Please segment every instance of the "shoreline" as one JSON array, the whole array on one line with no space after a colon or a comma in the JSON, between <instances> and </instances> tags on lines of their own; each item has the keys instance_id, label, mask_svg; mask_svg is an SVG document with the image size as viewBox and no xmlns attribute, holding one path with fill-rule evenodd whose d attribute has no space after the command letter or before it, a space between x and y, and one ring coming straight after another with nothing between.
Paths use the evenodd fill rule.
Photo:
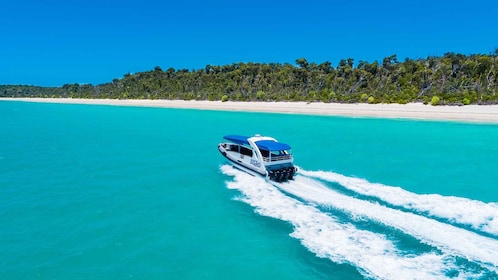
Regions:
<instances>
[{"instance_id":1,"label":"shoreline","mask_svg":"<svg viewBox=\"0 0 498 280\"><path fill-rule=\"evenodd\" d=\"M433 106L420 103L396 104L374 104L360 103L354 104L291 102L245 102L229 101L225 102L217 101L195 101L173 100L141 100L129 99L125 100L111 99L82 99L60 98L0 98L0 101L15 101L49 103L78 104L144 107L171 108L249 112L258 112L315 115L330 116L386 118L398 119L431 120L498 124L498 105L477 105L455 106Z\"/></svg>"}]
</instances>

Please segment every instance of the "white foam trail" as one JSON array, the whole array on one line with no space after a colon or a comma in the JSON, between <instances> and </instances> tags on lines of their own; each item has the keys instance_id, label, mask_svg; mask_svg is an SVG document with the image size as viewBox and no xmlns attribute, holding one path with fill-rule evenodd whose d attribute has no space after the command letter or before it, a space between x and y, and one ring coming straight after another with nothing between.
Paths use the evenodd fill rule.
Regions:
<instances>
[{"instance_id":1,"label":"white foam trail","mask_svg":"<svg viewBox=\"0 0 498 280\"><path fill-rule=\"evenodd\" d=\"M445 218L452 222L472 227L474 229L487 233L498 236L498 203L486 203L479 201L469 199L450 196L442 196L438 194L433 194L421 195L409 192L398 187L387 186L369 182L363 179L349 177L332 172L316 171L308 171L300 169L300 173L307 176L318 178L328 181L337 183L351 190L360 194L376 197L393 205L402 207L411 210L419 211L435 217Z\"/></svg>"},{"instance_id":2,"label":"white foam trail","mask_svg":"<svg viewBox=\"0 0 498 280\"><path fill-rule=\"evenodd\" d=\"M337 263L348 263L355 266L368 277L383 279L443 279L448 278L444 272L451 270L460 270L453 263L451 257L433 252L417 255L407 255L397 250L394 244L383 235L359 229L350 224L341 223L325 213L321 212L316 208L298 201L284 194L263 179L251 176L228 165L221 166L223 173L236 177L234 181L227 182L227 187L241 191L244 196L241 200L255 207L257 212L263 215L289 222L294 226L294 232L290 235L300 240L303 245L320 257L328 258ZM470 276L464 271L459 271L458 279L466 279Z\"/></svg>"},{"instance_id":3,"label":"white foam trail","mask_svg":"<svg viewBox=\"0 0 498 280\"><path fill-rule=\"evenodd\" d=\"M284 191L308 201L335 208L348 213L354 216L359 216L367 218L397 229L418 239L424 243L434 246L449 254L462 256L471 261L478 262L495 271L498 271L498 240L483 236L473 232L447 224L419 215L405 212L380 205L341 194L328 188L319 182L299 175L293 182L279 184L275 183L278 187Z\"/></svg>"}]
</instances>

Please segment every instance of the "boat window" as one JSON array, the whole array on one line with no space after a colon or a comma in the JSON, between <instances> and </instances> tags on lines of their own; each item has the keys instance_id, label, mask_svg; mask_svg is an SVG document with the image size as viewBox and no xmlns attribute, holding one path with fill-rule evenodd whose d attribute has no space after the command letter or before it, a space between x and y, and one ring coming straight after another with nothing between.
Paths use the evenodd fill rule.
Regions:
<instances>
[{"instance_id":1,"label":"boat window","mask_svg":"<svg viewBox=\"0 0 498 280\"><path fill-rule=\"evenodd\" d=\"M269 155L269 151L265 150L260 150L263 157L268 157Z\"/></svg>"},{"instance_id":2,"label":"boat window","mask_svg":"<svg viewBox=\"0 0 498 280\"><path fill-rule=\"evenodd\" d=\"M240 153L247 156L252 157L253 153L254 152L250 149L246 147L242 146L240 148Z\"/></svg>"}]
</instances>

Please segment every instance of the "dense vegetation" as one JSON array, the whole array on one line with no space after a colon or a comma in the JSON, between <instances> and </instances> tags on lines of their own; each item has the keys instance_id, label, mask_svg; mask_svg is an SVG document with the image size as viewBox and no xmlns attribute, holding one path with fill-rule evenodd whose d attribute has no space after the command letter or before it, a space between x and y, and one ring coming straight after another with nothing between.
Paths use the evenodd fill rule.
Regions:
<instances>
[{"instance_id":1,"label":"dense vegetation","mask_svg":"<svg viewBox=\"0 0 498 280\"><path fill-rule=\"evenodd\" d=\"M441 57L430 56L425 59L406 59L401 63L395 54L384 58L381 63L361 61L355 64L352 58L344 59L334 68L330 62L324 62L320 64L310 63L304 58L297 59L295 65L274 63L238 63L222 66L207 65L204 69L190 71L185 69L177 70L170 68L164 72L159 66L150 71L126 75L121 79L115 79L109 83L94 85L67 84L61 87L16 86L0 86L0 97L62 97L85 98L140 99L227 100L240 101L312 101L350 103L364 102L373 103L399 103L420 102L438 104L464 105L469 104L498 104L497 90L498 48L494 53L487 55L478 54L468 55L448 53Z\"/></svg>"}]
</instances>

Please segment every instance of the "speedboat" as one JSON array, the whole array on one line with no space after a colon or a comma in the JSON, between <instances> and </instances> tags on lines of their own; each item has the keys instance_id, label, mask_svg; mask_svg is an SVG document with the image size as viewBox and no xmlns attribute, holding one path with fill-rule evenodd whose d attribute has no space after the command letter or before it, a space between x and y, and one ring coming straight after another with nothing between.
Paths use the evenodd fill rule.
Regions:
<instances>
[{"instance_id":1,"label":"speedboat","mask_svg":"<svg viewBox=\"0 0 498 280\"><path fill-rule=\"evenodd\" d=\"M235 167L253 175L261 176L276 182L284 182L293 179L297 169L293 164L293 156L291 152L291 148L288 144L282 143L271 137L257 135L250 137L238 135L227 135L222 137L229 142L218 143L218 148L222 155Z\"/></svg>"}]
</instances>

